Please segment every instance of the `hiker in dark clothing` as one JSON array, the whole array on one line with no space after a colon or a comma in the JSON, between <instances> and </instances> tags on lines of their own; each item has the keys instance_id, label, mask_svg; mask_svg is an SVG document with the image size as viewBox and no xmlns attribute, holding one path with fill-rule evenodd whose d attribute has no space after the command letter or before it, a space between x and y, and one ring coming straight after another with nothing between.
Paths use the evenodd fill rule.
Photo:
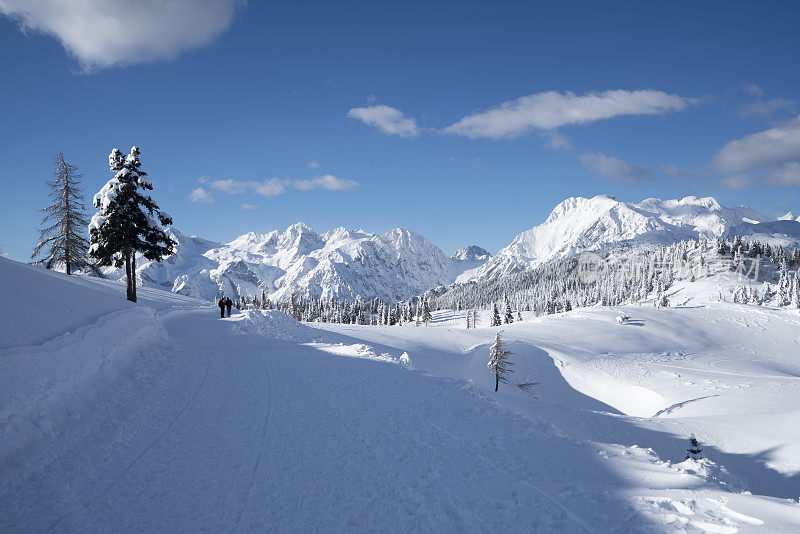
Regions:
<instances>
[{"instance_id":1,"label":"hiker in dark clothing","mask_svg":"<svg viewBox=\"0 0 800 534\"><path fill-rule=\"evenodd\" d=\"M225 298L221 297L218 303L218 305L220 308L221 318L225 318L225 311L226 303Z\"/></svg>"},{"instance_id":2,"label":"hiker in dark clothing","mask_svg":"<svg viewBox=\"0 0 800 534\"><path fill-rule=\"evenodd\" d=\"M225 300L225 304L227 311L227 316L230 317L230 316L232 305L233 304L230 298L228 297L227 296Z\"/></svg>"}]
</instances>

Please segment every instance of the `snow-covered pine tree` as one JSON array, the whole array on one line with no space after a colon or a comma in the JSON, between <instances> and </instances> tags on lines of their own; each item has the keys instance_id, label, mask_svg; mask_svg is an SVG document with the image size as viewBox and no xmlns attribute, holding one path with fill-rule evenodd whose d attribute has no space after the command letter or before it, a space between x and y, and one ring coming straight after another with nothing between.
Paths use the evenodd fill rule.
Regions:
<instances>
[{"instance_id":1,"label":"snow-covered pine tree","mask_svg":"<svg viewBox=\"0 0 800 534\"><path fill-rule=\"evenodd\" d=\"M50 190L51 204L41 210L45 215L41 222L45 227L40 230L40 241L30 257L35 258L44 251L43 264L48 270L62 263L65 267L66 274L71 274L75 269L85 267L90 264L87 259L88 255L89 243L86 237L86 229L88 221L84 204L85 198L81 191L80 182L82 177L77 167L66 162L62 153L58 153L55 160L55 168L52 180L45 183Z\"/></svg>"},{"instance_id":2,"label":"snow-covered pine tree","mask_svg":"<svg viewBox=\"0 0 800 534\"><path fill-rule=\"evenodd\" d=\"M692 459L697 460L701 459L702 448L700 448L699 443L695 436L693 434L689 439L690 444L690 448L687 449L686 459Z\"/></svg>"},{"instance_id":3,"label":"snow-covered pine tree","mask_svg":"<svg viewBox=\"0 0 800 534\"><path fill-rule=\"evenodd\" d=\"M424 300L422 310L422 320L426 325L426 327L428 323L432 318L432 316L430 306L427 300Z\"/></svg>"},{"instance_id":4,"label":"snow-covered pine tree","mask_svg":"<svg viewBox=\"0 0 800 534\"><path fill-rule=\"evenodd\" d=\"M514 322L513 313L509 302L507 296L504 299L504 308L505 306L504 318L505 324L510 324Z\"/></svg>"},{"instance_id":5,"label":"snow-covered pine tree","mask_svg":"<svg viewBox=\"0 0 800 534\"><path fill-rule=\"evenodd\" d=\"M140 170L139 149L135 145L126 157L116 147L109 156L109 168L115 174L94 197L93 204L98 210L89 224L91 245L89 250L90 256L96 259L99 266L126 267L127 299L136 303L136 253L141 252L146 259L158 261L173 253L176 243L167 236L161 225L173 224L171 217L161 210L151 197L140 192L154 189L144 170Z\"/></svg>"},{"instance_id":6,"label":"snow-covered pine tree","mask_svg":"<svg viewBox=\"0 0 800 534\"><path fill-rule=\"evenodd\" d=\"M792 305L796 308L800 308L800 272L796 271L794 277L793 286L793 290Z\"/></svg>"},{"instance_id":7,"label":"snow-covered pine tree","mask_svg":"<svg viewBox=\"0 0 800 534\"><path fill-rule=\"evenodd\" d=\"M498 308L496 303L494 303L493 306L491 325L492 326L500 326L501 322L501 320Z\"/></svg>"},{"instance_id":8,"label":"snow-covered pine tree","mask_svg":"<svg viewBox=\"0 0 800 534\"><path fill-rule=\"evenodd\" d=\"M496 378L495 391L498 391L500 382L507 382L508 375L514 371L510 368L513 364L509 359L511 352L506 349L501 337L501 331L497 331L494 344L490 347L490 359L487 366L490 371Z\"/></svg>"}]
</instances>

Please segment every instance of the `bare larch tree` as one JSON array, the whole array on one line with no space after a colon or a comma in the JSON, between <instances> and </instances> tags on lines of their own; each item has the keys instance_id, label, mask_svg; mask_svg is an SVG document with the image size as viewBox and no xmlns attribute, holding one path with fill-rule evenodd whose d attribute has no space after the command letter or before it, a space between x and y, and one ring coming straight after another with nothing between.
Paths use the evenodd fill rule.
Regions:
<instances>
[{"instance_id":1,"label":"bare larch tree","mask_svg":"<svg viewBox=\"0 0 800 534\"><path fill-rule=\"evenodd\" d=\"M41 211L45 214L42 223L45 227L40 230L40 241L33 251L32 258L43 255L42 261L45 267L50 269L63 264L68 275L75 270L89 265L87 258L89 244L87 237L88 220L84 205L85 198L81 192L80 183L82 177L77 167L66 162L63 154L59 153L56 158L53 179L47 182L52 203Z\"/></svg>"},{"instance_id":2,"label":"bare larch tree","mask_svg":"<svg viewBox=\"0 0 800 534\"><path fill-rule=\"evenodd\" d=\"M490 359L487 365L490 371L496 378L495 391L498 391L500 382L507 382L508 376L514 371L510 368L513 364L509 359L512 353L506 349L500 335L501 331L497 331L494 344L490 347Z\"/></svg>"}]
</instances>

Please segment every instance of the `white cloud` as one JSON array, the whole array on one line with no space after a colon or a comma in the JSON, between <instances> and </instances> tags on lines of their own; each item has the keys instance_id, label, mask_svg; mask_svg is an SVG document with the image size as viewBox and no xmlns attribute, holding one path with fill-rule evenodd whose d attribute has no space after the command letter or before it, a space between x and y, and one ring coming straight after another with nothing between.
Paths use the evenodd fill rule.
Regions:
<instances>
[{"instance_id":1,"label":"white cloud","mask_svg":"<svg viewBox=\"0 0 800 534\"><path fill-rule=\"evenodd\" d=\"M612 181L629 184L635 184L643 181L652 175L652 171L648 168L637 166L616 158L600 153L587 153L579 156L579 160L583 165L602 177Z\"/></svg>"},{"instance_id":2,"label":"white cloud","mask_svg":"<svg viewBox=\"0 0 800 534\"><path fill-rule=\"evenodd\" d=\"M391 135L397 135L403 137L412 137L419 134L419 128L414 119L405 116L403 112L397 109L384 105L373 105L375 106L362 107L350 109L347 115L350 118L354 118L376 128L382 132Z\"/></svg>"},{"instance_id":3,"label":"white cloud","mask_svg":"<svg viewBox=\"0 0 800 534\"><path fill-rule=\"evenodd\" d=\"M213 203L214 201L213 196L206 190L202 187L197 187L196 189L192 190L188 198L191 202L200 203Z\"/></svg>"},{"instance_id":4,"label":"white cloud","mask_svg":"<svg viewBox=\"0 0 800 534\"><path fill-rule=\"evenodd\" d=\"M229 179L215 180L207 183L209 187L231 195L244 193L249 191L265 197L270 198L283 194L291 187L301 191L307 191L317 189L332 191L348 191L356 188L360 185L353 180L338 178L332 175L326 174L308 179L292 180L276 178L266 179L262 181L240 181ZM242 205L242 209L256 209L254 208L246 208ZM196 191L204 189L200 186Z\"/></svg>"},{"instance_id":5,"label":"white cloud","mask_svg":"<svg viewBox=\"0 0 800 534\"><path fill-rule=\"evenodd\" d=\"M246 203L242 203L244 204L241 204L241 209L244 210L249 211L256 210L260 209L260 206Z\"/></svg>"},{"instance_id":6,"label":"white cloud","mask_svg":"<svg viewBox=\"0 0 800 534\"><path fill-rule=\"evenodd\" d=\"M348 191L354 189L360 185L352 180L338 178L329 174L327 175L317 176L310 179L302 180L297 180L293 183L295 188L304 191L315 189L322 189L332 191Z\"/></svg>"},{"instance_id":7,"label":"white cloud","mask_svg":"<svg viewBox=\"0 0 800 534\"><path fill-rule=\"evenodd\" d=\"M800 116L778 126L731 141L726 144L712 157L712 165L719 170L726 173L739 173L754 169L769 169L793 161L800 161Z\"/></svg>"},{"instance_id":8,"label":"white cloud","mask_svg":"<svg viewBox=\"0 0 800 534\"><path fill-rule=\"evenodd\" d=\"M219 190L228 194L240 194L248 191L252 191L260 195L270 198L284 193L289 182L285 180L277 178L273 178L260 181L240 181L229 179L215 180L209 183L209 187Z\"/></svg>"},{"instance_id":9,"label":"white cloud","mask_svg":"<svg viewBox=\"0 0 800 534\"><path fill-rule=\"evenodd\" d=\"M307 165L308 168L312 169L316 169L320 168L320 164L316 161L310 161Z\"/></svg>"},{"instance_id":10,"label":"white cloud","mask_svg":"<svg viewBox=\"0 0 800 534\"><path fill-rule=\"evenodd\" d=\"M658 91L648 90L628 91L624 90L613 90L599 93L590 93L580 96L570 92L561 93L554 91L543 92L505 102L494 108L467 116L443 130L443 133L475 138L491 138L495 139L516 137L535 129L549 130L567 125L582 124L625 115L650 115L682 110L696 101L691 99Z\"/></svg>"},{"instance_id":11,"label":"white cloud","mask_svg":"<svg viewBox=\"0 0 800 534\"><path fill-rule=\"evenodd\" d=\"M723 178L713 183L712 185L721 189L742 189L751 186L754 182L751 177L744 175L736 175L724 178Z\"/></svg>"},{"instance_id":12,"label":"white cloud","mask_svg":"<svg viewBox=\"0 0 800 534\"><path fill-rule=\"evenodd\" d=\"M87 0L74 1L54 0L0 0L0 13L18 20L24 31L35 31L57 38L68 52L77 58L84 70L88 70L174 58L185 51L208 45L229 27L238 8L244 4L243 0Z\"/></svg>"},{"instance_id":13,"label":"white cloud","mask_svg":"<svg viewBox=\"0 0 800 534\"><path fill-rule=\"evenodd\" d=\"M266 179L261 182L255 182L253 181L247 183L257 194L270 198L285 193L288 181L277 178L273 178L271 179Z\"/></svg>"}]
</instances>

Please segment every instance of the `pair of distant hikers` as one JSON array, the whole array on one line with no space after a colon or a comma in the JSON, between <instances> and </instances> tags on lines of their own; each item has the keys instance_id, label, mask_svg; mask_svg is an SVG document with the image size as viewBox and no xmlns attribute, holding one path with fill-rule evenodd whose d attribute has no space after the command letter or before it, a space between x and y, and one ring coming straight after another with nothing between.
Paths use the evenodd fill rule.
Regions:
<instances>
[{"instance_id":1,"label":"pair of distant hikers","mask_svg":"<svg viewBox=\"0 0 800 534\"><path fill-rule=\"evenodd\" d=\"M229 297L223 297L219 299L218 305L220 308L221 318L225 318L225 313L227 308L227 316L230 317L231 309L233 303Z\"/></svg>"}]
</instances>

